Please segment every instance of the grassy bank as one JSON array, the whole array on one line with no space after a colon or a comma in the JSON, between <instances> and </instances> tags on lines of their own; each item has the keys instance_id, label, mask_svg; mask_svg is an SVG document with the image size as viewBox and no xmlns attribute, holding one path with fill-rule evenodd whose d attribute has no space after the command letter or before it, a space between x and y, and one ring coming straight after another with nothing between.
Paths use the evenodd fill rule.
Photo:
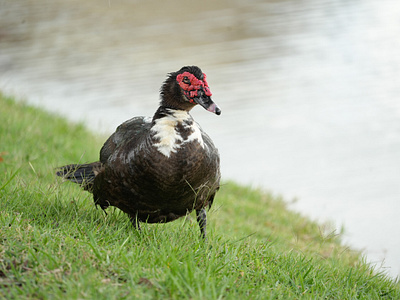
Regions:
<instances>
[{"instance_id":1,"label":"grassy bank","mask_svg":"<svg viewBox=\"0 0 400 300\"><path fill-rule=\"evenodd\" d=\"M67 163L95 161L104 139L93 135L80 125L71 125L63 119L24 105L0 95L0 298L31 299L155 299L159 298L186 299L240 299L246 297L253 299L400 299L400 287L384 275L375 273L360 258L358 254L341 245L339 237L325 227L287 210L283 200L261 191L239 186L231 182L225 182L209 214L209 240L206 245L199 237L198 225L192 216L168 224L144 225L140 234L133 230L127 217L116 209L108 209L108 216L94 207L90 194L83 192L75 184L63 183L54 176L54 168Z\"/></svg>"}]
</instances>

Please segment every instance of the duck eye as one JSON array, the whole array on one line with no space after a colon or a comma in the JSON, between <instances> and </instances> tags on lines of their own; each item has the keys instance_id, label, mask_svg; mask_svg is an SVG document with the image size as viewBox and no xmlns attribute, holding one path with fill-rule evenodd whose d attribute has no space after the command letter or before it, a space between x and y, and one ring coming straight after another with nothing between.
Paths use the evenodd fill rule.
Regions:
<instances>
[{"instance_id":1,"label":"duck eye","mask_svg":"<svg viewBox=\"0 0 400 300\"><path fill-rule=\"evenodd\" d=\"M184 76L182 80L185 84L190 84L191 83L189 78L186 76Z\"/></svg>"}]
</instances>

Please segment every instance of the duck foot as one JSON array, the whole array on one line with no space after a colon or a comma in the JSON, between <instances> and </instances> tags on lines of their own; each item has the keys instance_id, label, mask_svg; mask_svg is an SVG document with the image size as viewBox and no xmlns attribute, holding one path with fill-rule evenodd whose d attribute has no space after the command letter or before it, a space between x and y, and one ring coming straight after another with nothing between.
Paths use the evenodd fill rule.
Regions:
<instances>
[{"instance_id":1,"label":"duck foot","mask_svg":"<svg viewBox=\"0 0 400 300\"><path fill-rule=\"evenodd\" d=\"M140 232L141 230L140 224L138 218L137 220L137 215L133 216L130 216L130 220L133 226L136 230Z\"/></svg>"}]
</instances>

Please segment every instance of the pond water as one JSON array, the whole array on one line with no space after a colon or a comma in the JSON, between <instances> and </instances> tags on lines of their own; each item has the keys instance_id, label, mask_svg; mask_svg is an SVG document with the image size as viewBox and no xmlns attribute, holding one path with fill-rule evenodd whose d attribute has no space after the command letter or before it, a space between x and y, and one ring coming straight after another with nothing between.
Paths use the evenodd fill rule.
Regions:
<instances>
[{"instance_id":1,"label":"pond water","mask_svg":"<svg viewBox=\"0 0 400 300\"><path fill-rule=\"evenodd\" d=\"M400 102L400 3L396 0L365 0L343 1L337 0L227 1L186 1L183 7L180 1L108 0L0 1L0 89L34 104L64 115L74 121L83 121L95 131L110 133L123 121L137 115L153 115L158 103L158 90L167 73L178 70L182 65L199 65L207 75L214 101L223 109L220 117L196 107L192 114L213 139L221 152L223 177L266 189L293 201L289 207L320 221L329 220L339 232L344 225L344 241L353 247L363 249L368 259L394 276L400 275Z\"/></svg>"}]
</instances>

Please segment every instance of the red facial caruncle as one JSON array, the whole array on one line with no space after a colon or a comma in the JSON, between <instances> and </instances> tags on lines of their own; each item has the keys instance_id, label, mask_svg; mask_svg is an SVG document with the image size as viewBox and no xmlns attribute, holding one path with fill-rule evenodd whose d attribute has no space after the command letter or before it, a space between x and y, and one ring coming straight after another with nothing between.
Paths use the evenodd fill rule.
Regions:
<instances>
[{"instance_id":1,"label":"red facial caruncle","mask_svg":"<svg viewBox=\"0 0 400 300\"><path fill-rule=\"evenodd\" d=\"M184 72L184 73L177 75L176 79L181 88L183 89L184 93L191 103L195 103L193 99L193 98L198 96L198 90L202 88L206 96L211 96L212 94L208 86L208 84L206 80L206 74L203 73L203 80L201 80L197 79L194 75L188 72Z\"/></svg>"}]
</instances>

